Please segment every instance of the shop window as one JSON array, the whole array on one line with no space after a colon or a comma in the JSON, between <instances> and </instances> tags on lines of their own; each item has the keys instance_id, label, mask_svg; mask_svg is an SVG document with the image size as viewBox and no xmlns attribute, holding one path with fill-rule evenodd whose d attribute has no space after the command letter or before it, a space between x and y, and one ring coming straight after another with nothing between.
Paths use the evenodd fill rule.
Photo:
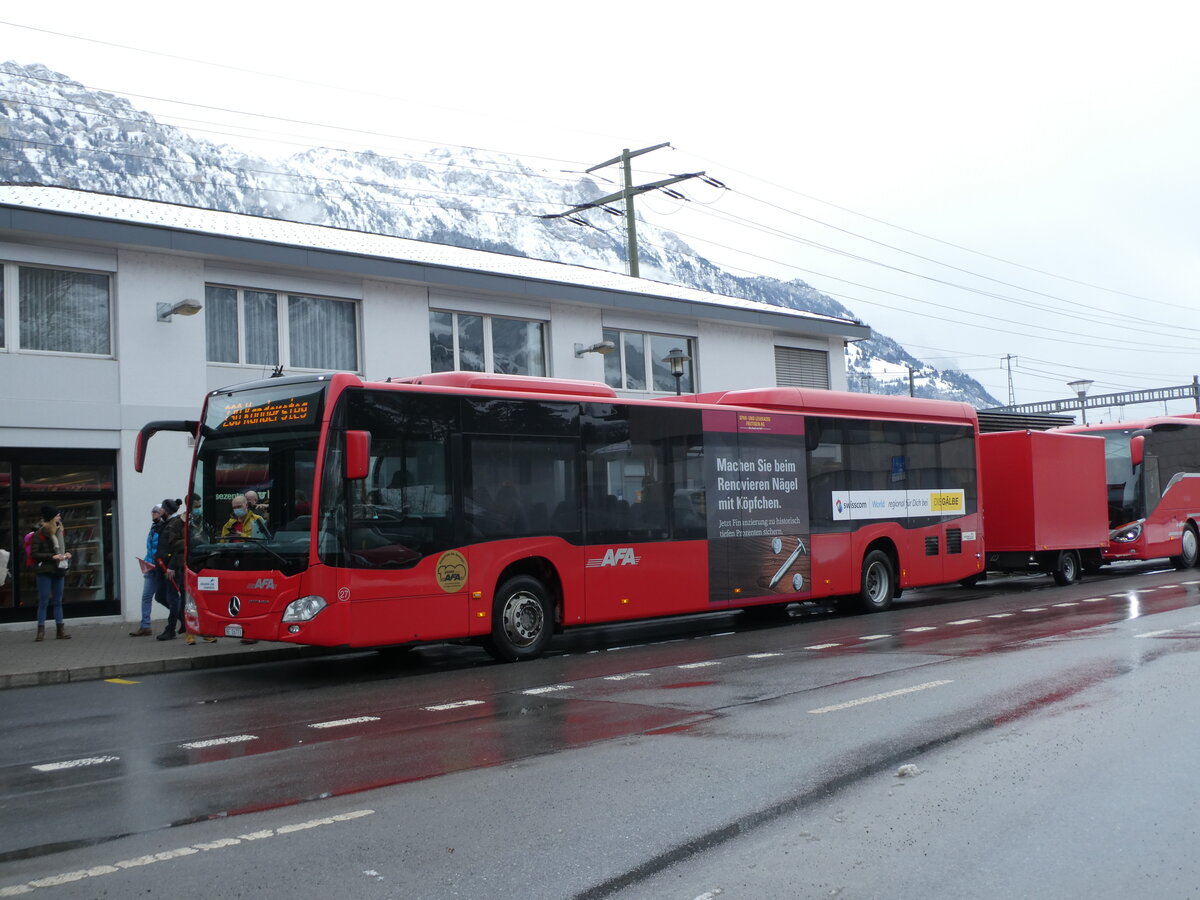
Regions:
<instances>
[{"instance_id":1,"label":"shop window","mask_svg":"<svg viewBox=\"0 0 1200 900\"><path fill-rule=\"evenodd\" d=\"M31 621L36 618L37 596L35 574L25 562L23 537L39 525L42 506L52 505L62 513L67 549L72 555L64 590L64 612L71 617L119 613L118 582L114 566L115 454L107 451L70 451L33 449L5 451L0 460L0 547L9 551L8 577L0 588L0 621Z\"/></svg>"}]
</instances>

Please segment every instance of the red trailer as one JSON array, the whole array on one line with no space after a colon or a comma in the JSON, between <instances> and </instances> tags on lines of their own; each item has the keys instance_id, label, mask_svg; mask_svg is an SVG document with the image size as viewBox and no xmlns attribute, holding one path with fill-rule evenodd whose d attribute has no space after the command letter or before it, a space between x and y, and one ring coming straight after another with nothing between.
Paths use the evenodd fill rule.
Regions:
<instances>
[{"instance_id":1,"label":"red trailer","mask_svg":"<svg viewBox=\"0 0 1200 900\"><path fill-rule=\"evenodd\" d=\"M979 435L980 483L984 522L985 568L990 571L1042 571L1051 573L1059 585L1071 584L1078 579L1082 570L1100 566L1109 537L1104 440L1096 437L1048 432L1012 431Z\"/></svg>"}]
</instances>

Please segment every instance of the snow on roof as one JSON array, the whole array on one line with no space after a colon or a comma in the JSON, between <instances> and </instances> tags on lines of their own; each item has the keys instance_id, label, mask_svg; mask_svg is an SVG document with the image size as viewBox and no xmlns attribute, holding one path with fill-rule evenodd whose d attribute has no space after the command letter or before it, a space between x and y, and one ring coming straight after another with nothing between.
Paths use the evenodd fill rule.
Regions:
<instances>
[{"instance_id":1,"label":"snow on roof","mask_svg":"<svg viewBox=\"0 0 1200 900\"><path fill-rule=\"evenodd\" d=\"M0 185L0 204L164 228L387 259L439 267L493 274L719 306L731 307L813 321L843 324L855 330L865 327L858 321L792 309L763 302L727 296L591 268L403 238L118 196L43 185Z\"/></svg>"}]
</instances>

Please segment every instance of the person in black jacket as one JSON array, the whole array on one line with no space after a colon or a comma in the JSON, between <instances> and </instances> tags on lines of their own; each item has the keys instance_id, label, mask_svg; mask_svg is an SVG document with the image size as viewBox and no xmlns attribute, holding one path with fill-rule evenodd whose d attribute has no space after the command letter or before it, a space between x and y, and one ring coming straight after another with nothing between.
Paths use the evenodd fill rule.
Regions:
<instances>
[{"instance_id":1,"label":"person in black jacket","mask_svg":"<svg viewBox=\"0 0 1200 900\"><path fill-rule=\"evenodd\" d=\"M67 639L71 637L64 629L62 601L66 575L71 555L65 548L65 534L60 513L56 507L48 505L42 507L42 524L34 533L31 542L31 551L35 564L35 571L38 594L38 615L35 641L44 641L46 612L49 602L53 600L56 625L56 638Z\"/></svg>"},{"instance_id":2,"label":"person in black jacket","mask_svg":"<svg viewBox=\"0 0 1200 900\"><path fill-rule=\"evenodd\" d=\"M163 499L161 505L165 523L160 534L154 560L164 577L163 591L168 611L167 627L155 639L162 641L176 638L176 630L184 631L181 591L184 580L185 559L184 518L179 514L182 500Z\"/></svg>"}]
</instances>

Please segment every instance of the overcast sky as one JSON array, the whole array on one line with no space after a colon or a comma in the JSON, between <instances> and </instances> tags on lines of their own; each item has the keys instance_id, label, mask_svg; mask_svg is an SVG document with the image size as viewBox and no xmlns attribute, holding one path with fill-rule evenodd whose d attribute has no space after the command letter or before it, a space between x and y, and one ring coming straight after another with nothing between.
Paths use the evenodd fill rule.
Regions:
<instances>
[{"instance_id":1,"label":"overcast sky","mask_svg":"<svg viewBox=\"0 0 1200 900\"><path fill-rule=\"evenodd\" d=\"M809 3L537 2L379 5L351 0L320 6L275 3L175 5L128 0L114 6L68 1L0 11L0 59L42 63L87 85L127 96L133 104L203 137L238 144L257 134L256 151L283 157L312 143L406 155L437 145L467 145L527 156L548 169L584 169L621 152L669 141L673 147L639 158L638 179L704 168L731 190L689 188L690 204L651 194L639 199L639 211L733 271L802 279L845 303L861 319L935 365L969 372L1003 403L1009 389L1002 357L1013 355L1013 391L1018 404L1066 397L1071 379L1094 379L1093 394L1189 383L1200 368L1200 53L1194 51L1196 24L1185 3L1007 2ZM1163 413L1160 405L1128 407L1124 418Z\"/></svg>"}]
</instances>

